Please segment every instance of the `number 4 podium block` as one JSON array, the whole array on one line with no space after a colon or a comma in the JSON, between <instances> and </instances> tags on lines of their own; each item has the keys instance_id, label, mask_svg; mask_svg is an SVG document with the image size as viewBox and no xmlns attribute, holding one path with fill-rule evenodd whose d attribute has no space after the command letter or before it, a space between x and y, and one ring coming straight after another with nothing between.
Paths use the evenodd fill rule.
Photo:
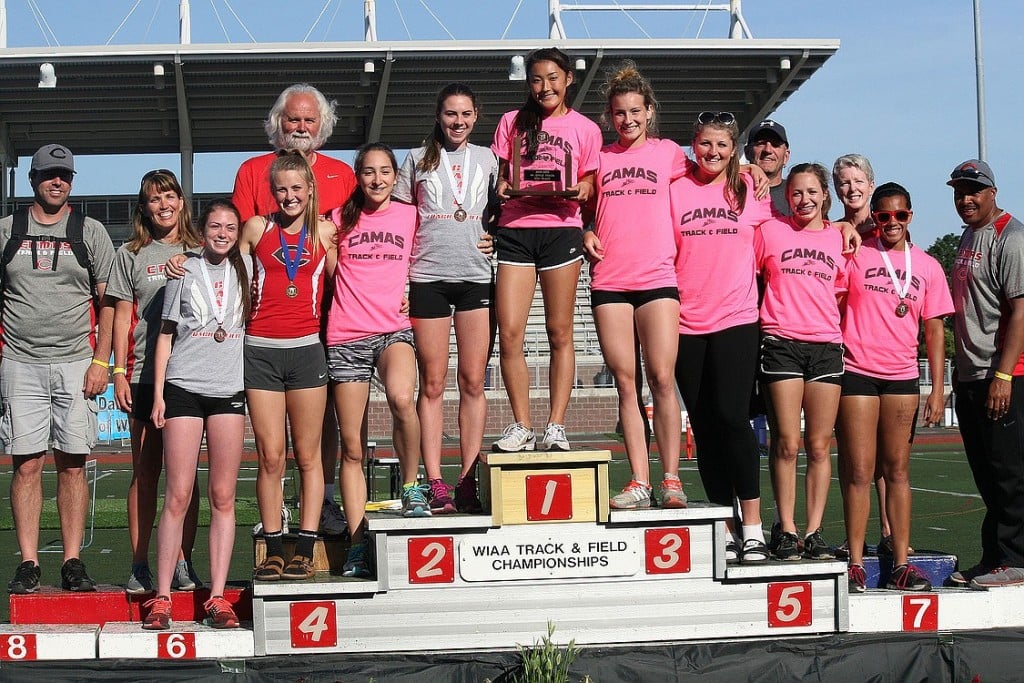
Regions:
<instances>
[{"instance_id":1,"label":"number 4 podium block","mask_svg":"<svg viewBox=\"0 0 1024 683\"><path fill-rule=\"evenodd\" d=\"M608 464L612 457L608 450L539 453L502 453L482 454L481 493L485 508L490 507L492 519L495 525L571 522L607 522L609 514Z\"/></svg>"}]
</instances>

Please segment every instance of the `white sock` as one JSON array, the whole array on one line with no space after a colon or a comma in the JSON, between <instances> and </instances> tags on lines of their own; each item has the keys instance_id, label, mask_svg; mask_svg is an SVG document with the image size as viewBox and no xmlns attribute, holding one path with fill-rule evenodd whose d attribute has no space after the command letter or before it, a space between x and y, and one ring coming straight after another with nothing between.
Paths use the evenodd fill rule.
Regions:
<instances>
[{"instance_id":1,"label":"white sock","mask_svg":"<svg viewBox=\"0 0 1024 683\"><path fill-rule=\"evenodd\" d=\"M754 539L764 542L764 534L762 526L758 524L759 525L743 525L742 529L744 541Z\"/></svg>"}]
</instances>

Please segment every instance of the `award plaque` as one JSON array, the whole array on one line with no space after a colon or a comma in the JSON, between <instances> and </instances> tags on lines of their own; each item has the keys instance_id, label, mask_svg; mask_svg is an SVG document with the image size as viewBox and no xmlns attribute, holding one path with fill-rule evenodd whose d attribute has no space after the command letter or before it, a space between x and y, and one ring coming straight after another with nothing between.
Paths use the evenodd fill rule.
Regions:
<instances>
[{"instance_id":1,"label":"award plaque","mask_svg":"<svg viewBox=\"0 0 1024 683\"><path fill-rule=\"evenodd\" d=\"M506 193L512 197L538 196L574 198L579 192L575 189L566 189L575 184L573 173L571 152L565 151L564 166L560 167L552 160L534 160L528 169L522 168L522 149L524 141L524 135L518 135L514 137L511 167L511 186ZM545 142L546 135L542 130L539 135L540 142Z\"/></svg>"}]
</instances>

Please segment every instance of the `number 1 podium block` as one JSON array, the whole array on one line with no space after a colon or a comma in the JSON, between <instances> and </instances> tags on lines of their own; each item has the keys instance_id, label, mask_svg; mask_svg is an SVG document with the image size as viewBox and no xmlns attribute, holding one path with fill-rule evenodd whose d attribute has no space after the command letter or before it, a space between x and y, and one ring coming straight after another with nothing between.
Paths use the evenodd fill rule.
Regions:
<instances>
[{"instance_id":1,"label":"number 1 podium block","mask_svg":"<svg viewBox=\"0 0 1024 683\"><path fill-rule=\"evenodd\" d=\"M494 453L482 455L481 495L485 508L489 507L494 525L581 522L608 522L609 502L608 464L611 459L610 451L604 450L593 451Z\"/></svg>"}]
</instances>

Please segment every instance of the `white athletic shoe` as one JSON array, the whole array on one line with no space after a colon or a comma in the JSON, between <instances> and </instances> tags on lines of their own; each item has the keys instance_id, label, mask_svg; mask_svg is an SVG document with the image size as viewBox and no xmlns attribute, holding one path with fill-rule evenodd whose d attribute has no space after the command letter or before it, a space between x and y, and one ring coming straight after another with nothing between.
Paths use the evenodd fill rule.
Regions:
<instances>
[{"instance_id":1,"label":"white athletic shoe","mask_svg":"<svg viewBox=\"0 0 1024 683\"><path fill-rule=\"evenodd\" d=\"M546 428L544 436L541 445L541 449L549 451L555 450L566 451L570 451L570 445L566 437L564 425L552 423L549 423Z\"/></svg>"},{"instance_id":2,"label":"white athletic shoe","mask_svg":"<svg viewBox=\"0 0 1024 683\"><path fill-rule=\"evenodd\" d=\"M533 430L524 426L521 422L516 422L506 427L501 438L493 444L493 450L500 452L512 452L531 451L535 450L536 444L536 437Z\"/></svg>"}]
</instances>

